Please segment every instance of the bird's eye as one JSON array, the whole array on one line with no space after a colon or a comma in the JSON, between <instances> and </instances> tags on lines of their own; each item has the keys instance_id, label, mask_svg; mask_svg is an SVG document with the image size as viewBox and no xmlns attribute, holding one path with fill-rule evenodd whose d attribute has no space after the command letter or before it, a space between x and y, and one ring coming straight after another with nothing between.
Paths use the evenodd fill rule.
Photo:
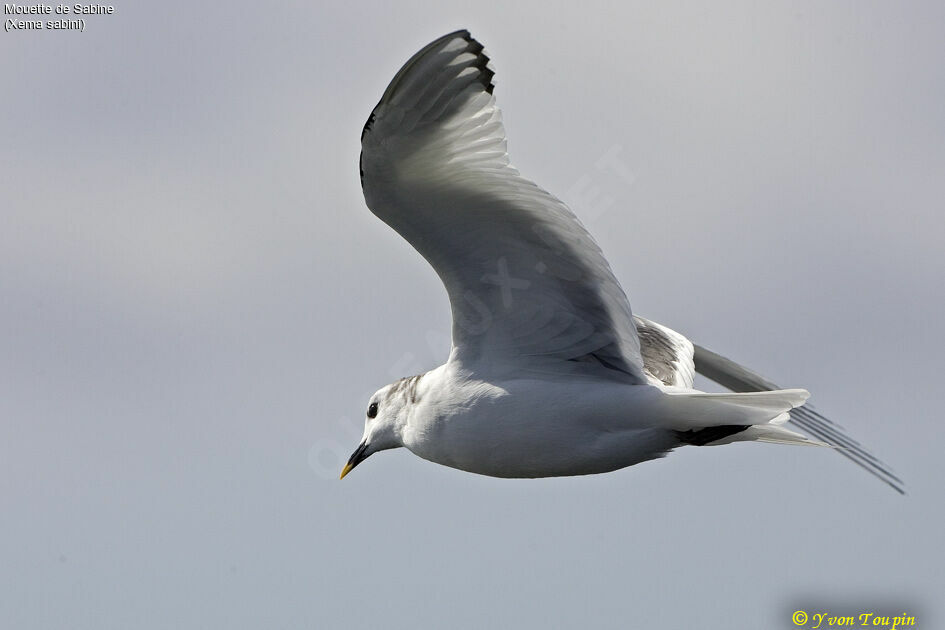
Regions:
<instances>
[{"instance_id":1,"label":"bird's eye","mask_svg":"<svg viewBox=\"0 0 945 630\"><path fill-rule=\"evenodd\" d=\"M376 402L372 402L369 406L367 412L367 418L375 418L377 414L378 410L378 405Z\"/></svg>"}]
</instances>

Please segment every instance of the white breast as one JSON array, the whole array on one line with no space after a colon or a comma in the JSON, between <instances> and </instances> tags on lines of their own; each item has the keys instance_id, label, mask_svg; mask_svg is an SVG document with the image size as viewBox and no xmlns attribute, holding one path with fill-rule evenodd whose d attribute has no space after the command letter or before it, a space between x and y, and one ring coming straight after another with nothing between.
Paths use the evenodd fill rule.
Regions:
<instances>
[{"instance_id":1,"label":"white breast","mask_svg":"<svg viewBox=\"0 0 945 630\"><path fill-rule=\"evenodd\" d=\"M668 431L653 425L646 413L647 402L662 395L657 388L571 378L558 380L519 378L494 379L489 383L445 370L430 380L428 393L413 412L404 433L404 445L418 456L440 464L471 472L498 477L537 477L588 474L610 471L660 456L673 446L673 439Z\"/></svg>"}]
</instances>

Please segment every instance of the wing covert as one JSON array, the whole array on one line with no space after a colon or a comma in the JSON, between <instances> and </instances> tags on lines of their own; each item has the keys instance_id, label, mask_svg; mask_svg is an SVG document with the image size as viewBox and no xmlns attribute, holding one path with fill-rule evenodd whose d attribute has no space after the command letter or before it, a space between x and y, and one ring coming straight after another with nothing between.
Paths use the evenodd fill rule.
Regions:
<instances>
[{"instance_id":1,"label":"wing covert","mask_svg":"<svg viewBox=\"0 0 945 630\"><path fill-rule=\"evenodd\" d=\"M693 344L683 335L665 326L639 316L634 316L640 342L644 368L647 374L666 386L692 388L695 374L693 358Z\"/></svg>"}]
</instances>

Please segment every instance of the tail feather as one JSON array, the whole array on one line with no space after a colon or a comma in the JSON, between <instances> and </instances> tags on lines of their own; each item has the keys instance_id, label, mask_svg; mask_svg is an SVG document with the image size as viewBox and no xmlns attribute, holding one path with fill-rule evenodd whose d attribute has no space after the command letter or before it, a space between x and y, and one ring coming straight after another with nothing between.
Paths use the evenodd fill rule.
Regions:
<instances>
[{"instance_id":1,"label":"tail feather","mask_svg":"<svg viewBox=\"0 0 945 630\"><path fill-rule=\"evenodd\" d=\"M802 406L810 394L804 389L792 389L746 393L727 393L721 394L686 391L668 392L675 416L672 420L674 433L683 444L706 445L713 446L739 441L755 441L816 446L829 446L823 442L817 441L783 427L790 417L789 410Z\"/></svg>"},{"instance_id":2,"label":"tail feather","mask_svg":"<svg viewBox=\"0 0 945 630\"><path fill-rule=\"evenodd\" d=\"M809 396L809 392L802 389L792 389L744 393L708 393L691 390L665 390L668 395L665 400L670 407L668 413L679 429L694 429L714 426L739 424L744 425L766 424L794 408L801 406Z\"/></svg>"}]
</instances>

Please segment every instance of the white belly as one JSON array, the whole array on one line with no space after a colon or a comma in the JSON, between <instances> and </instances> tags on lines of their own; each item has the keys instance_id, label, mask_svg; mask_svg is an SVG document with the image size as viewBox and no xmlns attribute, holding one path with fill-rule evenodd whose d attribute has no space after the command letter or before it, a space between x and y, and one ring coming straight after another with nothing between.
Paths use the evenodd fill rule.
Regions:
<instances>
[{"instance_id":1,"label":"white belly","mask_svg":"<svg viewBox=\"0 0 945 630\"><path fill-rule=\"evenodd\" d=\"M660 456L678 443L666 429L655 426L647 415L647 409L662 393L650 386L633 386L581 379L562 382L551 389L547 380L516 379L492 384L466 382L427 405L421 405L404 434L404 445L420 457L461 470L498 477L537 477L579 475L607 472Z\"/></svg>"}]
</instances>

